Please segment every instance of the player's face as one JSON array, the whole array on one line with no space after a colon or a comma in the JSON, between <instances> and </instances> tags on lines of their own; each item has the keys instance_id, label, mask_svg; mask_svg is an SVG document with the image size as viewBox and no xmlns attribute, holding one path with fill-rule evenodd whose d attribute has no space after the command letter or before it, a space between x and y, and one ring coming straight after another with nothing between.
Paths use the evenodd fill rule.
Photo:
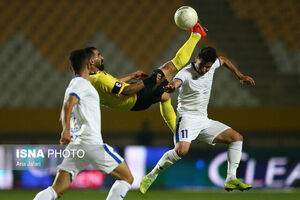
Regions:
<instances>
[{"instance_id":1,"label":"player's face","mask_svg":"<svg viewBox=\"0 0 300 200\"><path fill-rule=\"evenodd\" d=\"M94 62L94 66L101 71L105 70L104 69L104 58L103 58L98 50L93 50L93 51L95 54Z\"/></svg>"},{"instance_id":2,"label":"player's face","mask_svg":"<svg viewBox=\"0 0 300 200\"><path fill-rule=\"evenodd\" d=\"M208 72L213 64L213 62L206 62L202 59L196 58L196 66L197 70L200 75L203 75Z\"/></svg>"}]
</instances>

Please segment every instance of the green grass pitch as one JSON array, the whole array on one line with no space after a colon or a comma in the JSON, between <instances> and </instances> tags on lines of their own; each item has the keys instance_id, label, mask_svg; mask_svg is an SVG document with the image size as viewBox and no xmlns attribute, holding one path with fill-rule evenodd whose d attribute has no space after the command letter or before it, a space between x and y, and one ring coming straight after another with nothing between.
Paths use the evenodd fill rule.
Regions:
<instances>
[{"instance_id":1,"label":"green grass pitch","mask_svg":"<svg viewBox=\"0 0 300 200\"><path fill-rule=\"evenodd\" d=\"M136 191L130 191L125 198L125 200L190 200L196 200L200 199L207 200L300 200L300 190L255 190L250 191L242 192L237 191L233 192L227 192L220 190L150 190L146 195L142 195ZM105 199L109 190L69 190L60 200L94 200ZM10 191L0 191L0 199L11 200L29 199L33 199L38 190L12 190Z\"/></svg>"}]
</instances>

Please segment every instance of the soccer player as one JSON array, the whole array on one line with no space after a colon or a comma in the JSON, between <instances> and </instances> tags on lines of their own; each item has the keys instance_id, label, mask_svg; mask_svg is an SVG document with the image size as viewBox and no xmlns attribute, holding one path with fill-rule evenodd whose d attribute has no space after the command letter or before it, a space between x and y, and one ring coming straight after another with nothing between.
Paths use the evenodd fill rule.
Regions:
<instances>
[{"instance_id":1,"label":"soccer player","mask_svg":"<svg viewBox=\"0 0 300 200\"><path fill-rule=\"evenodd\" d=\"M192 141L196 139L213 145L217 143L223 143L228 144L228 163L227 176L225 184L225 189L229 191L234 190L247 190L253 187L243 183L241 179L236 179L236 171L239 165L241 159L243 139L242 135L228 126L220 122L208 118L207 111L210 96L214 73L216 69L223 65L233 72L239 80L241 84L247 84L254 85L255 83L251 77L243 75L230 60L223 56L217 57L215 48L209 47L204 47L197 56L194 62L182 69L168 85L164 87L166 91L170 93L179 87L176 130L174 136L174 141L175 147L164 154L152 171L145 176L140 184L140 191L144 194L157 177L160 172L176 162L188 153Z\"/></svg>"},{"instance_id":2,"label":"soccer player","mask_svg":"<svg viewBox=\"0 0 300 200\"><path fill-rule=\"evenodd\" d=\"M61 136L60 143L69 146L65 147L70 151L77 151L84 152L84 156L80 155L82 157L74 156L65 157L62 163L57 167L58 171L56 177L52 186L38 193L33 200L53 200L62 196L64 192L68 189L75 177L90 164L96 169L102 172L110 175L117 179L110 190L108 195L107 200L119 200L123 199L130 188L133 181L133 177L127 165L121 157L108 145L103 143L101 132L101 125L100 102L98 93L89 81L89 75L91 71L91 65L93 53L94 52L82 49L71 52L70 57L71 65L75 74L68 87L65 93L64 102L61 115L63 129Z\"/></svg>"},{"instance_id":3,"label":"soccer player","mask_svg":"<svg viewBox=\"0 0 300 200\"><path fill-rule=\"evenodd\" d=\"M92 50L96 55L93 60L94 74L90 76L90 81L99 93L101 104L120 111L137 111L144 110L150 107L151 105L160 101L160 112L170 129L174 132L176 119L176 115L171 104L170 94L164 92L163 86L167 85L172 78L172 75L183 67L189 60L195 47L199 40L207 35L206 30L202 28L199 22L190 30L191 34L190 37L186 42L179 50L174 58L155 70L150 77L146 78L144 73L140 71L122 77L118 79L103 71L105 67L103 63L104 59L96 48L90 46L88 49ZM134 84L127 84L126 82L132 79L144 79Z\"/></svg>"}]
</instances>

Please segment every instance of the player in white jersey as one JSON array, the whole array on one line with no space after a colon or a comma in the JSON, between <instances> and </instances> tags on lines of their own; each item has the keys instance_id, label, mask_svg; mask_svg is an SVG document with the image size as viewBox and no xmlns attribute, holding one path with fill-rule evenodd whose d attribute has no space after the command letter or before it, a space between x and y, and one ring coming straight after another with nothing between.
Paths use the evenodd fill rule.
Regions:
<instances>
[{"instance_id":1,"label":"player in white jersey","mask_svg":"<svg viewBox=\"0 0 300 200\"><path fill-rule=\"evenodd\" d=\"M61 115L63 129L61 136L60 143L69 146L65 147L71 152L81 152L81 154L77 153L64 158L63 162L57 167L58 171L56 177L52 186L38 193L33 200L53 200L62 196L64 192L68 189L75 177L90 164L97 170L110 175L117 179L110 190L108 195L107 200L119 200L123 199L130 188L133 181L133 177L127 165L124 161L122 157L117 154L109 145L103 143L101 132L101 125L100 102L98 93L89 80L89 75L93 64L94 53L90 50L82 49L71 52L70 57L71 64L75 75L72 79L65 93L64 102Z\"/></svg>"},{"instance_id":2,"label":"player in white jersey","mask_svg":"<svg viewBox=\"0 0 300 200\"><path fill-rule=\"evenodd\" d=\"M236 189L241 190L247 190L252 188L252 186L243 183L241 179L237 179L236 172L240 162L242 151L242 147L243 139L242 135L228 126L220 122L208 118L207 113L207 109L210 96L214 73L217 68L223 65L229 69L235 74L242 84L247 84L254 85L255 83L251 77L243 75L227 58L222 56L217 57L215 49L211 47L204 47L200 52L196 58L195 62L190 64L177 73L174 79L165 88L165 92L172 92L177 88L179 88L178 104L177 111L177 121L174 139L175 148L165 153L151 172L144 177L140 185L140 189L142 193L145 193L161 171L173 164L187 154L189 150L191 142L196 139L213 145L217 143L224 143L229 145L228 150L228 162L227 177L225 183L225 188L228 192Z\"/></svg>"}]
</instances>

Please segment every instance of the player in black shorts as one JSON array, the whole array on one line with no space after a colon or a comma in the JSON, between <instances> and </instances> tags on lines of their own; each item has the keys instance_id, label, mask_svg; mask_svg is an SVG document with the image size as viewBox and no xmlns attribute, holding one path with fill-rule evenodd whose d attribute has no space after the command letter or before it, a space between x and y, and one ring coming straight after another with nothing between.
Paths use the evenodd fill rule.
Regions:
<instances>
[{"instance_id":1,"label":"player in black shorts","mask_svg":"<svg viewBox=\"0 0 300 200\"><path fill-rule=\"evenodd\" d=\"M105 72L103 63L104 59L96 48L92 47L86 48L94 52L94 56L91 60L91 66L94 67L94 74L90 74L90 81L99 93L101 104L105 105L111 108L122 111L134 111L145 110L155 103L160 102L160 108L161 114L167 124L174 134L175 127L176 115L171 103L171 99L169 94L164 92L163 87L171 80L174 73L178 71L187 64L193 52L195 47L199 40L207 35L206 30L203 29L199 22L190 30L191 34L190 37L178 51L175 57L157 69L153 71L150 77L146 78L146 74L141 71L136 72L122 77L116 78ZM143 80L136 83L132 84L125 83L132 80Z\"/></svg>"}]
</instances>

